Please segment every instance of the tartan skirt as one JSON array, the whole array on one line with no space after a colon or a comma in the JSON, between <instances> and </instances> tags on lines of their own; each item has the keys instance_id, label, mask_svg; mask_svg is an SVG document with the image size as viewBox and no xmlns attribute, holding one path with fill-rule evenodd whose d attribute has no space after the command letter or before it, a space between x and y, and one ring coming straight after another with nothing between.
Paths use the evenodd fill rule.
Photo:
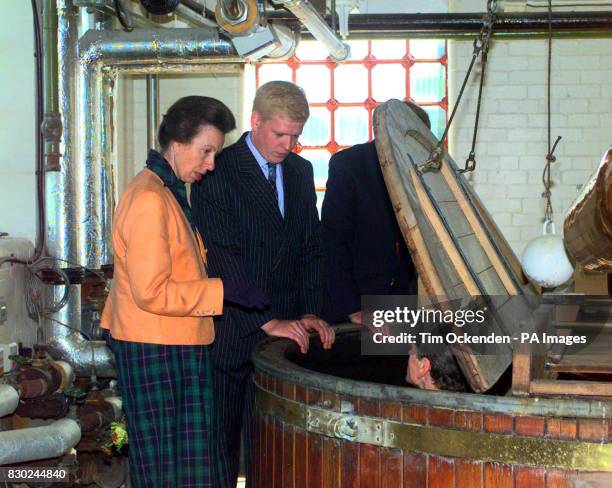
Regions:
<instances>
[{"instance_id":1,"label":"tartan skirt","mask_svg":"<svg viewBox=\"0 0 612 488\"><path fill-rule=\"evenodd\" d=\"M226 460L219 456L221 450L219 443L223 442L219 423L214 419L212 378L209 346L203 345L179 346L150 344L113 340L112 345L127 424L128 436L128 450L131 485L140 488L192 487L215 488L228 488L228 468Z\"/></svg>"}]
</instances>

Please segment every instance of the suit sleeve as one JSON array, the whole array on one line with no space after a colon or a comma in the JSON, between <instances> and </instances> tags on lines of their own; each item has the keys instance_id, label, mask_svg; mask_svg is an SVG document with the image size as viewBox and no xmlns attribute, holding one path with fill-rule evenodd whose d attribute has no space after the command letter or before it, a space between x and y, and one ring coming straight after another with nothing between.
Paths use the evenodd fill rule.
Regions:
<instances>
[{"instance_id":1,"label":"suit sleeve","mask_svg":"<svg viewBox=\"0 0 612 488\"><path fill-rule=\"evenodd\" d=\"M319 217L316 205L316 195L312 165L308 162L306 183L304 188L307 193L306 220L304 243L301 255L300 277L301 315L310 314L320 315L322 306L323 286L322 272L323 250L321 239L321 229Z\"/></svg>"},{"instance_id":2,"label":"suit sleeve","mask_svg":"<svg viewBox=\"0 0 612 488\"><path fill-rule=\"evenodd\" d=\"M325 253L325 275L326 307L324 318L332 322L346 320L348 315L361 309L361 303L359 290L354 273L354 267L350 249L350 242L354 239L356 222L354 217L358 204L354 179L352 175L346 168L346 163L341 154L332 157L330 161L326 192L322 207L322 220L323 238Z\"/></svg>"},{"instance_id":3,"label":"suit sleeve","mask_svg":"<svg viewBox=\"0 0 612 488\"><path fill-rule=\"evenodd\" d=\"M223 303L223 286L221 280L207 278L188 281L176 281L172 279L172 262L167 225L168 214L166 204L162 197L154 192L144 192L136 196L129 209L126 221L130 224L120 231L126 247L126 263L129 283L134 301L141 309L154 314L170 316L208 316L221 314Z\"/></svg>"},{"instance_id":4,"label":"suit sleeve","mask_svg":"<svg viewBox=\"0 0 612 488\"><path fill-rule=\"evenodd\" d=\"M209 274L231 282L248 286L255 286L248 267L242 256L241 248L245 241L240 234L239 220L231 200L232 189L222 174L217 173L206 175L199 184L192 186L191 199L194 220L201 234L207 250ZM239 307L226 304L226 310L233 318L232 322L239 328L240 335L244 337L262 331L260 327L276 317L271 310L262 311L246 310Z\"/></svg>"}]
</instances>

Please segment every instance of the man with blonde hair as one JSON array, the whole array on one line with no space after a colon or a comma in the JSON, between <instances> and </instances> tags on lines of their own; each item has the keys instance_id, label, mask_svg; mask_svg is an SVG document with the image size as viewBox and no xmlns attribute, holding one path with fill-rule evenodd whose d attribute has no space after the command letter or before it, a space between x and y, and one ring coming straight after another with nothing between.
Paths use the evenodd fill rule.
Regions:
<instances>
[{"instance_id":1,"label":"man with blonde hair","mask_svg":"<svg viewBox=\"0 0 612 488\"><path fill-rule=\"evenodd\" d=\"M239 467L240 431L244 433L245 457L248 469L252 421L253 391L251 354L256 344L267 335L287 338L295 342L303 354L308 350L310 329L318 332L324 347L329 349L334 340L333 330L318 317L322 298L322 251L312 166L308 161L291 152L296 145L309 115L308 103L302 89L290 82L272 81L259 88L255 97L251 118L251 130L219 155L215 171L192 187L191 197L195 222L202 231L208 252L208 274L226 281L261 288L271 300L271 306L263 311L248 310L237 306L225 306L223 316L215 321L216 337L212 351L214 368L213 379L217 418L223 433L224 445L219 446L219 455L227 456L231 467L228 477L228 486L235 486Z\"/></svg>"}]
</instances>

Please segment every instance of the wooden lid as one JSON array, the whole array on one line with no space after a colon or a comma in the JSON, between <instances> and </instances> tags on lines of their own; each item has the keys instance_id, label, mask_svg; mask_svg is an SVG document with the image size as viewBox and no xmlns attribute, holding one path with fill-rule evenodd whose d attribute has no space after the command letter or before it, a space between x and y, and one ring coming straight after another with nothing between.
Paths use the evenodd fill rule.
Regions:
<instances>
[{"instance_id":1,"label":"wooden lid","mask_svg":"<svg viewBox=\"0 0 612 488\"><path fill-rule=\"evenodd\" d=\"M523 279L519 262L473 190L450 156L443 150L440 169L421 173L416 168L428 160L438 141L418 116L408 105L398 100L391 100L380 105L374 113L374 130L377 151L385 180L397 219L426 292L432 303L444 303L444 308L459 308L477 300L492 311L483 331L512 336L517 333L532 316L536 293ZM472 353L468 347L456 351L458 361L472 388L479 393L492 387L512 362L512 345L496 345L494 356Z\"/></svg>"}]
</instances>

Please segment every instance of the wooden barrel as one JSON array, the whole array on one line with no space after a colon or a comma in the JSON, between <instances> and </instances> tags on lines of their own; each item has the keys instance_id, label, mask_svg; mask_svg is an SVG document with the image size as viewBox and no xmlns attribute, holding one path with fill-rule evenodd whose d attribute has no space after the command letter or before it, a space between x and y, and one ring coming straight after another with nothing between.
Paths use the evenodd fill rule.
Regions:
<instances>
[{"instance_id":1,"label":"wooden barrel","mask_svg":"<svg viewBox=\"0 0 612 488\"><path fill-rule=\"evenodd\" d=\"M351 327L338 333L337 343L330 352L312 346L308 356L302 356L288 341L268 340L259 345L254 357L256 400L251 486L258 488L339 487L386 488L479 487L509 488L530 487L612 487L612 402L565 398L526 398L420 390L402 385L404 358L360 356L360 332Z\"/></svg>"},{"instance_id":2,"label":"wooden barrel","mask_svg":"<svg viewBox=\"0 0 612 488\"><path fill-rule=\"evenodd\" d=\"M581 264L587 272L612 272L612 148L610 148L603 157L597 169L583 187L580 193L567 211L564 223L564 238L566 247L576 262Z\"/></svg>"}]
</instances>

